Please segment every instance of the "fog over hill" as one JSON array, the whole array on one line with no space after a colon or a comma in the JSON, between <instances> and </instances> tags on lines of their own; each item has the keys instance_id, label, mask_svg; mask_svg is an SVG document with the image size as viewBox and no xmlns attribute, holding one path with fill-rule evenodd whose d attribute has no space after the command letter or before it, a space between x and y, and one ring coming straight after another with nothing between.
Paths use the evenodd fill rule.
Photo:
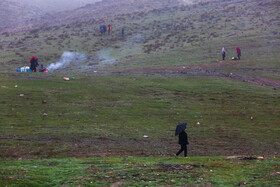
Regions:
<instances>
[{"instance_id":1,"label":"fog over hill","mask_svg":"<svg viewBox=\"0 0 280 187\"><path fill-rule=\"evenodd\" d=\"M21 28L26 28L32 27L32 24L37 23L51 16L58 12L61 12L79 8L88 4L92 4L102 0L0 0L0 32L9 32L17 30Z\"/></svg>"},{"instance_id":2,"label":"fog over hill","mask_svg":"<svg viewBox=\"0 0 280 187\"><path fill-rule=\"evenodd\" d=\"M85 21L92 18L98 19L102 17L113 16L121 14L131 13L137 11L144 11L166 7L171 7L186 3L188 4L196 2L197 3L203 0L152 0L154 1L146 0L0 0L0 32L12 32L17 30L34 28L34 25L54 25L67 24L75 22Z\"/></svg>"},{"instance_id":3,"label":"fog over hill","mask_svg":"<svg viewBox=\"0 0 280 187\"><path fill-rule=\"evenodd\" d=\"M30 6L37 7L44 11L45 12L50 13L68 10L78 8L87 4L96 3L94 2L102 1L100 0L9 0L11 1L19 3Z\"/></svg>"},{"instance_id":4,"label":"fog over hill","mask_svg":"<svg viewBox=\"0 0 280 187\"><path fill-rule=\"evenodd\" d=\"M27 21L34 20L32 21L40 20L44 15L45 17L45 13L39 9L38 8L36 9L31 6L29 6L20 2L15 2L8 0L1 0L0 3L0 31L3 29L8 28L12 28L19 25L26 25Z\"/></svg>"}]
</instances>

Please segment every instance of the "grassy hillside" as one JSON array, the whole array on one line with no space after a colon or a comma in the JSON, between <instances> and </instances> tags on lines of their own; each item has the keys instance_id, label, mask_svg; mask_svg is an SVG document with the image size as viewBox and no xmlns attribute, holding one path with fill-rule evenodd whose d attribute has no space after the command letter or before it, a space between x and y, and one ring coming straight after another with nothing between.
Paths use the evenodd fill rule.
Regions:
<instances>
[{"instance_id":1,"label":"grassy hillside","mask_svg":"<svg viewBox=\"0 0 280 187\"><path fill-rule=\"evenodd\" d=\"M85 22L80 21L74 24L46 28L23 33L12 34L8 36L1 36L0 45L1 49L1 72L14 71L15 67L26 65L31 55L37 55L42 64L47 64L58 61L64 50L83 52L89 57L88 62L81 65L93 70L108 67L106 61L113 61L113 68L157 67L183 65L192 65L213 62L219 62L221 58L221 49L224 45L227 49L227 61L230 61L231 57L235 55L235 46L241 47L243 56L241 63L221 70L228 72L233 72L274 78L279 80L279 26L278 1L272 0L264 2L253 0L245 1L215 1L193 5L182 5L171 8L164 8L130 14L123 14L111 18L95 19ZM101 37L99 31L100 24L113 24L113 35ZM63 70L62 72L81 71L79 66ZM121 28L125 28L126 38L121 38ZM81 20L83 14L81 10L78 14Z\"/></svg>"},{"instance_id":2,"label":"grassy hillside","mask_svg":"<svg viewBox=\"0 0 280 187\"><path fill-rule=\"evenodd\" d=\"M24 32L8 33L0 35L0 156L0 184L22 186L203 186L279 186L280 112L279 21L279 2L275 0L260 1L256 0L209 1L192 5L178 4L172 6L154 1L145 7L144 4L134 7L131 0L123 0L121 6L116 6L117 14L95 19L92 16L95 11L101 11L88 6L72 12L65 18L62 13L53 24L43 21L44 26ZM65 67L49 73L16 73L15 68L29 65L29 58L34 55L39 58L39 63L46 65L58 61L64 51L85 53L88 60L73 63ZM172 156L180 149L174 133L176 124L188 121L187 130L190 142L188 158L176 158ZM100 36L99 25L111 23L113 27L112 34ZM243 58L239 61L231 61L237 46L241 47ZM227 49L227 59L221 63L221 49L224 45ZM106 7L113 1L107 0L98 7ZM121 37L121 28L125 28L125 37ZM64 81L63 77L74 77L69 81Z\"/></svg>"}]
</instances>

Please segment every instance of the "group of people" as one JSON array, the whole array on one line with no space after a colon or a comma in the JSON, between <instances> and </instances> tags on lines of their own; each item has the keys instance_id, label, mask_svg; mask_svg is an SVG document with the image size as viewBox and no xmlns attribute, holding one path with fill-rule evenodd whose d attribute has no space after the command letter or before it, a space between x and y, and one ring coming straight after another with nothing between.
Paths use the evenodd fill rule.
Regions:
<instances>
[{"instance_id":1,"label":"group of people","mask_svg":"<svg viewBox=\"0 0 280 187\"><path fill-rule=\"evenodd\" d=\"M109 36L110 35L112 30L112 26L110 23L109 25L105 26L107 25L101 25L100 28L101 35L105 35L107 31ZM123 38L125 34L125 29L123 28L122 27L121 34Z\"/></svg>"},{"instance_id":2,"label":"group of people","mask_svg":"<svg viewBox=\"0 0 280 187\"><path fill-rule=\"evenodd\" d=\"M232 60L240 60L241 58L241 49L238 47L236 47L236 49L237 57L233 57L234 59ZM222 49L222 59L225 60L226 54L226 50L224 46Z\"/></svg>"},{"instance_id":3,"label":"group of people","mask_svg":"<svg viewBox=\"0 0 280 187\"><path fill-rule=\"evenodd\" d=\"M107 31L109 36L110 35L112 28L113 27L109 24L110 25L105 26L107 25L101 25L100 28L101 35L105 35Z\"/></svg>"},{"instance_id":4,"label":"group of people","mask_svg":"<svg viewBox=\"0 0 280 187\"><path fill-rule=\"evenodd\" d=\"M38 60L35 56L32 56L31 60L30 58L30 69L32 72L36 72L37 71L37 67L39 66ZM46 72L47 70L43 65L42 63L39 69L39 72Z\"/></svg>"}]
</instances>

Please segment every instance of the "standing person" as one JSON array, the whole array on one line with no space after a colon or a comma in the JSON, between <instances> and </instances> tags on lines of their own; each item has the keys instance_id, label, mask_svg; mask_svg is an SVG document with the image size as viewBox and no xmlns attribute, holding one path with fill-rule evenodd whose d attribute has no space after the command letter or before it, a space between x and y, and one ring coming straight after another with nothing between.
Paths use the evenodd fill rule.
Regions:
<instances>
[{"instance_id":1,"label":"standing person","mask_svg":"<svg viewBox=\"0 0 280 187\"><path fill-rule=\"evenodd\" d=\"M112 28L110 24L107 26L108 34L109 36Z\"/></svg>"},{"instance_id":2,"label":"standing person","mask_svg":"<svg viewBox=\"0 0 280 187\"><path fill-rule=\"evenodd\" d=\"M101 25L100 28L101 35L103 35L104 32L103 25Z\"/></svg>"},{"instance_id":3,"label":"standing person","mask_svg":"<svg viewBox=\"0 0 280 187\"><path fill-rule=\"evenodd\" d=\"M188 123L181 123L183 124L179 124L176 129L175 134L175 135L179 134L179 139L178 143L181 145L181 149L176 153L176 157L177 156L182 152L184 151L184 157L187 157L187 145L189 144L188 140L188 136L186 132L185 131L187 124Z\"/></svg>"},{"instance_id":4,"label":"standing person","mask_svg":"<svg viewBox=\"0 0 280 187\"><path fill-rule=\"evenodd\" d=\"M32 56L32 58L30 60L30 68L32 72L36 72L36 60L34 56Z\"/></svg>"},{"instance_id":5,"label":"standing person","mask_svg":"<svg viewBox=\"0 0 280 187\"><path fill-rule=\"evenodd\" d=\"M224 46L222 49L222 56L223 60L225 60L226 54L226 50Z\"/></svg>"},{"instance_id":6,"label":"standing person","mask_svg":"<svg viewBox=\"0 0 280 187\"><path fill-rule=\"evenodd\" d=\"M242 59L241 58L241 50L238 46L236 49L238 60Z\"/></svg>"},{"instance_id":7,"label":"standing person","mask_svg":"<svg viewBox=\"0 0 280 187\"><path fill-rule=\"evenodd\" d=\"M123 38L125 35L125 31L123 27L121 32L122 36Z\"/></svg>"},{"instance_id":8,"label":"standing person","mask_svg":"<svg viewBox=\"0 0 280 187\"><path fill-rule=\"evenodd\" d=\"M107 34L106 33L106 25L101 25L100 28L101 35Z\"/></svg>"}]
</instances>

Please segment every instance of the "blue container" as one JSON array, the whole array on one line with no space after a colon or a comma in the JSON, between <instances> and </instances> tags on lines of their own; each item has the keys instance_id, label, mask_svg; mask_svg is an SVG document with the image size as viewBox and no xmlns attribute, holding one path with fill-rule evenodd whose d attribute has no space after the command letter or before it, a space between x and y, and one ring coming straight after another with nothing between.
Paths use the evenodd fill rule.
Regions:
<instances>
[{"instance_id":1,"label":"blue container","mask_svg":"<svg viewBox=\"0 0 280 187\"><path fill-rule=\"evenodd\" d=\"M19 68L16 68L16 72L20 72Z\"/></svg>"}]
</instances>

